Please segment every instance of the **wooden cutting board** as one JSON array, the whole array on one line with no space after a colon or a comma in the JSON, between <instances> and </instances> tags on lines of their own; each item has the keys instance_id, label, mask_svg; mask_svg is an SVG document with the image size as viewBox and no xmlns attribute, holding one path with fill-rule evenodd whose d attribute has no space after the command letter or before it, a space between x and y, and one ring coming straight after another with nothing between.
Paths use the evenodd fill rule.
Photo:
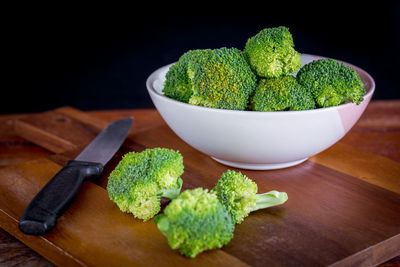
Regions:
<instances>
[{"instance_id":1,"label":"wooden cutting board","mask_svg":"<svg viewBox=\"0 0 400 267\"><path fill-rule=\"evenodd\" d=\"M136 219L131 215L122 213L114 203L109 200L106 188L108 175L127 151L141 151L146 148L165 147L179 150L184 158L183 189L202 187L211 189L221 174L229 168L214 161L209 157L195 150L178 138L158 116L136 119L129 136L121 148L105 168L104 174L96 183L85 182L75 202L59 219L56 228L48 234L42 237L24 235L18 229L18 221L24 209L35 195L57 171L61 169L66 160L74 158L108 123L73 108L65 107L51 111L18 118L14 123L15 133L52 153L44 153L42 158L0 168L0 226L27 245L57 265L100 266L155 265L195 265L202 266L225 265L238 266L243 265L266 266L308 266L331 265L343 266L376 265L400 254L400 164L381 156L359 151L343 143L339 143L298 166L274 171L241 171L257 183L261 193L275 189L287 192L289 199L284 205L254 212L236 227L233 238L229 244L218 250L208 251L198 255L195 259L188 259L168 247L167 240L158 230L152 220L145 222Z\"/></svg>"}]
</instances>

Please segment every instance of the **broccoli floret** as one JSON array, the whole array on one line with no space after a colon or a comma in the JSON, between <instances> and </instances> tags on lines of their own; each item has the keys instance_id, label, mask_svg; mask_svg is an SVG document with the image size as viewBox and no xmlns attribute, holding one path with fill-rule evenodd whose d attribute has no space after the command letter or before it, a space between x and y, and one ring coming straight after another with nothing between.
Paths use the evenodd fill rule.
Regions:
<instances>
[{"instance_id":1,"label":"broccoli floret","mask_svg":"<svg viewBox=\"0 0 400 267\"><path fill-rule=\"evenodd\" d=\"M236 223L241 223L250 212L282 204L289 198L285 192L279 192L274 190L263 194L257 194L257 184L240 172L229 170L223 174L211 192L215 193L220 201L224 204L227 209Z\"/></svg>"},{"instance_id":2,"label":"broccoli floret","mask_svg":"<svg viewBox=\"0 0 400 267\"><path fill-rule=\"evenodd\" d=\"M348 101L354 102L358 104L362 101L366 92L362 82L355 70L333 59L319 59L311 62L303 66L299 71L296 76L299 83L311 91L318 107L327 107L340 105Z\"/></svg>"},{"instance_id":3,"label":"broccoli floret","mask_svg":"<svg viewBox=\"0 0 400 267\"><path fill-rule=\"evenodd\" d=\"M188 76L187 69L188 71L188 62L194 58L197 54L201 53L200 50L190 50L181 56L177 63L171 66L167 72L163 90L164 94L169 97L178 101L188 103L190 98L193 94L191 81Z\"/></svg>"},{"instance_id":4,"label":"broccoli floret","mask_svg":"<svg viewBox=\"0 0 400 267\"><path fill-rule=\"evenodd\" d=\"M268 28L264 29L254 36L248 39L244 49L244 53L253 70L261 77L267 78L276 77L296 72L301 67L301 61L300 54L294 48L294 44L292 36L288 28L281 26L274 28Z\"/></svg>"},{"instance_id":5,"label":"broccoli floret","mask_svg":"<svg viewBox=\"0 0 400 267\"><path fill-rule=\"evenodd\" d=\"M156 148L152 149L147 149L140 153L130 152L124 155L122 159L116 167L110 174L108 181L107 189L110 199L116 203L121 211L132 213L135 217L145 221L150 219L160 211L160 201L161 197L172 199L178 196L180 192L182 184L181 176L183 172L183 159L181 154L177 151L164 148Z\"/></svg>"},{"instance_id":6,"label":"broccoli floret","mask_svg":"<svg viewBox=\"0 0 400 267\"><path fill-rule=\"evenodd\" d=\"M163 92L167 96L174 99L194 105L220 109L243 110L247 107L248 98L255 88L257 83L257 78L246 61L242 52L235 48L221 48L217 49L193 50L184 54L175 65L171 67L166 76Z\"/></svg>"},{"instance_id":7,"label":"broccoli floret","mask_svg":"<svg viewBox=\"0 0 400 267\"><path fill-rule=\"evenodd\" d=\"M180 253L188 257L193 258L198 254L205 250L220 248L229 242L233 236L234 226L234 222L226 209L220 202L215 194L209 193L207 189L197 188L191 190L187 190L181 193L178 197L171 201L169 205L164 209L164 213L159 215L155 218L155 222L159 230L167 237L169 245L173 249L180 249Z\"/></svg>"},{"instance_id":8,"label":"broccoli floret","mask_svg":"<svg viewBox=\"0 0 400 267\"><path fill-rule=\"evenodd\" d=\"M315 108L315 103L312 95L309 90L299 84L294 76L282 76L277 78L261 79L256 89L254 94L250 99L249 106L251 110L258 111L275 111L298 110L306 110Z\"/></svg>"}]
</instances>

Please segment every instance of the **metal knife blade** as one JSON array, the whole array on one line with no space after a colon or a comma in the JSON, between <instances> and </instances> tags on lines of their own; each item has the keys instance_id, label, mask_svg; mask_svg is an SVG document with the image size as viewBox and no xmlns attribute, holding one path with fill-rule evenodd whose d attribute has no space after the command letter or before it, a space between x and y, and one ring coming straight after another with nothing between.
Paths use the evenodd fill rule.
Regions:
<instances>
[{"instance_id":1,"label":"metal knife blade","mask_svg":"<svg viewBox=\"0 0 400 267\"><path fill-rule=\"evenodd\" d=\"M119 148L124 141L128 133L133 121L133 118L124 119L111 122L81 153L77 156L75 160L83 161L96 162L100 163L104 166L112 157Z\"/></svg>"}]
</instances>

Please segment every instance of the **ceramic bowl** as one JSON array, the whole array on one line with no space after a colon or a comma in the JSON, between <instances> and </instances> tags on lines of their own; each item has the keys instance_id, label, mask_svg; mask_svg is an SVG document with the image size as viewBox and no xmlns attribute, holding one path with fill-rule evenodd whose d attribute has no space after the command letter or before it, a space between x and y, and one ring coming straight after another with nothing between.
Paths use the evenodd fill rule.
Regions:
<instances>
[{"instance_id":1,"label":"ceramic bowl","mask_svg":"<svg viewBox=\"0 0 400 267\"><path fill-rule=\"evenodd\" d=\"M151 98L155 106L169 127L184 141L197 150L210 156L215 160L225 165L245 169L261 170L285 168L302 163L310 157L328 148L337 142L353 127L364 111L371 99L375 88L374 80L367 72L350 64L344 63L356 70L362 81L367 92L361 104L348 103L333 107L302 111L259 112L253 111L240 111L216 109L196 106L173 100L163 95L162 91L166 73L172 64L159 68L148 77L146 85ZM302 54L302 65L323 57Z\"/></svg>"}]
</instances>

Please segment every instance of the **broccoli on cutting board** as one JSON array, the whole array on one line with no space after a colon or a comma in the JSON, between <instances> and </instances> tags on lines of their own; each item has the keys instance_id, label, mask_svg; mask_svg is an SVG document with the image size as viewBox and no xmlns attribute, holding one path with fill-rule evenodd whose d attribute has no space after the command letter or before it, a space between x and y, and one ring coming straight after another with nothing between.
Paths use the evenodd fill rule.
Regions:
<instances>
[{"instance_id":1,"label":"broccoli on cutting board","mask_svg":"<svg viewBox=\"0 0 400 267\"><path fill-rule=\"evenodd\" d=\"M186 190L180 193L183 181L180 177L183 172L183 158L179 152L165 148L153 148L139 152L130 152L125 154L117 166L110 174L107 189L110 199L116 203L121 211L131 213L137 218L147 221L156 215L160 210L160 197L167 197L171 200L162 213L156 216L154 221L161 233L167 237L169 246L173 249L179 249L180 253L187 257L193 258L200 253L204 251L223 247L233 238L233 234L236 223L241 223L250 212L261 209L282 204L287 200L287 194L283 192L273 191L263 194L257 194L257 184L241 173L229 170L223 174L215 186L210 192L206 189L200 188Z\"/></svg>"},{"instance_id":2,"label":"broccoli on cutting board","mask_svg":"<svg viewBox=\"0 0 400 267\"><path fill-rule=\"evenodd\" d=\"M227 210L220 202L215 194L209 193L207 189L199 188L190 190L186 190L180 194L177 198L173 199L168 206L164 209L164 213L157 216L154 220L158 228L168 239L168 243L172 249L179 249L180 253L188 257L193 258L198 254L205 250L220 248L231 240L233 236L234 226L234 222Z\"/></svg>"},{"instance_id":3,"label":"broccoli on cutting board","mask_svg":"<svg viewBox=\"0 0 400 267\"><path fill-rule=\"evenodd\" d=\"M193 258L203 251L220 248L228 243L233 237L234 228L236 223L240 223L253 211L283 204L289 198L285 192L272 191L262 194L257 194L257 184L241 173L229 170L221 176L214 188L209 193L207 189L199 188L183 191L177 198L173 199L165 209L163 214L157 215L154 221L159 229L168 239L168 243L172 249L179 249L180 253L188 257Z\"/></svg>"},{"instance_id":4,"label":"broccoli on cutting board","mask_svg":"<svg viewBox=\"0 0 400 267\"><path fill-rule=\"evenodd\" d=\"M275 190L261 194L257 194L258 188L256 183L240 172L238 172L231 170L224 172L211 192L217 195L219 200L221 201L229 212L236 223L240 223L248 216L250 212L274 206L280 205L286 202L288 198L287 194L284 192L279 192Z\"/></svg>"},{"instance_id":5,"label":"broccoli on cutting board","mask_svg":"<svg viewBox=\"0 0 400 267\"><path fill-rule=\"evenodd\" d=\"M183 173L184 168L183 163L183 158L179 152L165 148L154 148L152 149L147 149L140 153L132 152L125 154L117 166L110 174L108 181L107 189L110 199L116 203L121 211L131 213L136 217L145 221L150 219L156 215L160 210L161 203L160 202L161 197L172 199L178 196L181 190L182 184L182 180L180 177Z\"/></svg>"}]
</instances>

